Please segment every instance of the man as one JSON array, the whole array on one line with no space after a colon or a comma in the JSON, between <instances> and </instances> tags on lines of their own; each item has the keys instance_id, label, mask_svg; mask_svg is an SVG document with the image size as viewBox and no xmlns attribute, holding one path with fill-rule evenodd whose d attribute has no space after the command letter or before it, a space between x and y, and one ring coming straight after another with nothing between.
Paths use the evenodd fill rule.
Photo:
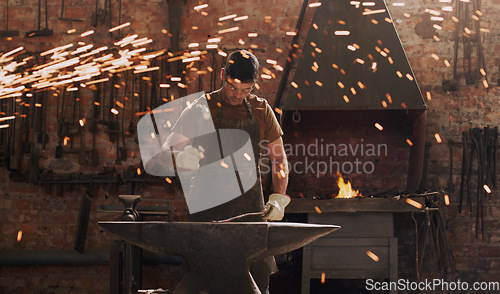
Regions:
<instances>
[{"instance_id":1,"label":"man","mask_svg":"<svg viewBox=\"0 0 500 294\"><path fill-rule=\"evenodd\" d=\"M221 70L222 88L207 95L208 107L216 129L237 129L246 131L250 138L255 157L255 165L258 172L261 151L259 146L264 146L271 162L272 172L273 193L269 196L269 200L264 206L264 200L260 175L257 171L257 180L253 187L240 196L226 203L193 214L189 213L187 217L188 221L205 221L222 220L252 212L257 212L238 219L238 221L277 221L283 219L285 206L290 202L290 197L285 194L288 182L288 166L282 139L283 133L275 116L272 109L265 99L260 98L251 93L255 86L259 73L259 63L256 57L249 51L242 50L234 52L228 56L226 66ZM182 114L173 129L173 133L167 140L164 146L172 146L181 152L175 155L177 170L197 170L206 158L205 154L210 154L211 150L198 149L195 142L188 139L197 137L194 128L183 127L188 122L193 120L192 112L189 107ZM255 262L250 269L252 276L261 292L268 293L269 276L278 270L273 257Z\"/></svg>"}]
</instances>

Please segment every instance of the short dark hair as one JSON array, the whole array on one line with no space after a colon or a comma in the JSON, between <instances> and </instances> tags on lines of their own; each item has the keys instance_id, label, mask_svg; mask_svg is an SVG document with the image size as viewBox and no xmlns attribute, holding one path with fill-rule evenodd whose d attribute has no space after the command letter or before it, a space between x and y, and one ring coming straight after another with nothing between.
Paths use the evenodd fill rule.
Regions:
<instances>
[{"instance_id":1,"label":"short dark hair","mask_svg":"<svg viewBox=\"0 0 500 294\"><path fill-rule=\"evenodd\" d=\"M254 82L258 79L259 66L259 62L255 56L255 55L248 51L244 50L240 50L232 53L228 56L226 65L225 66L225 72L226 76L232 79L237 79L243 83L249 83Z\"/></svg>"}]
</instances>

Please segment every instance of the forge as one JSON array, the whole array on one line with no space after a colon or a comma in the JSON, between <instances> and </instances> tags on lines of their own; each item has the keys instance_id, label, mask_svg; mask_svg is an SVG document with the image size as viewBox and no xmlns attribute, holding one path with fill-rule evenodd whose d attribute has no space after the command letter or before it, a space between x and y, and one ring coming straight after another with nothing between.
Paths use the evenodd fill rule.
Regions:
<instances>
[{"instance_id":1,"label":"forge","mask_svg":"<svg viewBox=\"0 0 500 294\"><path fill-rule=\"evenodd\" d=\"M119 238L152 252L175 254L183 256L187 265L187 272L173 293L180 294L198 294L203 291L212 294L261 294L258 289L249 271L250 264L255 260L288 252L308 244L316 239L339 229L337 225L324 225L293 223L238 222L230 223L190 222L166 222L150 221L138 222L116 221L103 221L98 224Z\"/></svg>"}]
</instances>

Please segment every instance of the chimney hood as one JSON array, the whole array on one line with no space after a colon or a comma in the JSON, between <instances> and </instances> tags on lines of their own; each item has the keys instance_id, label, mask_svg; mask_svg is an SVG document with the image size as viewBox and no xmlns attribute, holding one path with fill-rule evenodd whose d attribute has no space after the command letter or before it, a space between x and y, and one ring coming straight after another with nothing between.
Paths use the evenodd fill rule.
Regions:
<instances>
[{"instance_id":1,"label":"chimney hood","mask_svg":"<svg viewBox=\"0 0 500 294\"><path fill-rule=\"evenodd\" d=\"M369 2L374 6L362 6L368 2L348 1L321 1L321 6L316 9L293 79L287 95L281 106L284 111L293 110L425 110L426 106L384 1L376 0Z\"/></svg>"}]
</instances>

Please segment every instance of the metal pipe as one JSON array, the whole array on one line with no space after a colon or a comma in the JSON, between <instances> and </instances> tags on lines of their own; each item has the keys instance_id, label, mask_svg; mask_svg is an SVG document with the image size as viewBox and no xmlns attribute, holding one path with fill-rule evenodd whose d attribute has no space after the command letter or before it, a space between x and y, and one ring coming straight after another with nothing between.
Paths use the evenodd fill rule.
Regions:
<instances>
[{"instance_id":1,"label":"metal pipe","mask_svg":"<svg viewBox=\"0 0 500 294\"><path fill-rule=\"evenodd\" d=\"M74 250L60 249L62 250L0 250L0 266L21 266L44 265L86 265L109 264L110 258L108 249L92 250L85 251L85 254L81 254ZM182 264L182 257L176 255L158 254L144 251L143 258L143 264L167 264L176 266Z\"/></svg>"},{"instance_id":2,"label":"metal pipe","mask_svg":"<svg viewBox=\"0 0 500 294\"><path fill-rule=\"evenodd\" d=\"M413 140L413 145L410 150L410 154L408 172L407 185L407 189L411 191L415 191L419 189L421 183L422 177L423 168L424 160L424 154L426 135L426 111L422 111L424 112L416 113L419 117L416 117L414 123L412 124Z\"/></svg>"}]
</instances>

